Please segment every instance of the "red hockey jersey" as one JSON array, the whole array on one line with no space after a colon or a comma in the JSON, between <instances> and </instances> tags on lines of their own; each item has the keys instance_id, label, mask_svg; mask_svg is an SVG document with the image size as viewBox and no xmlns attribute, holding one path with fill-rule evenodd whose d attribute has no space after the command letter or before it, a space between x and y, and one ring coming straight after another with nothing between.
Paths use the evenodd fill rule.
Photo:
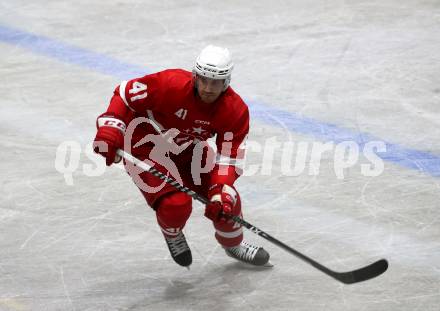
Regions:
<instances>
[{"instance_id":1,"label":"red hockey jersey","mask_svg":"<svg viewBox=\"0 0 440 311\"><path fill-rule=\"evenodd\" d=\"M214 137L217 148L216 164L211 173L211 184L220 183L232 184L241 173L245 142L249 129L249 114L248 107L239 96L229 86L214 103L208 104L201 101L196 92L191 72L179 69L171 69L123 82L116 88L109 107L105 115L111 115L124 121L128 126L126 130L130 130L130 122L137 122L131 140L131 146L135 146L144 137L149 134L164 133L170 129L175 128L180 132L173 140L179 145L188 144L187 148L176 157L180 158L179 163L190 163L194 148L198 142ZM142 159L147 158L152 146L147 143L130 150L134 155ZM152 122L143 122L147 118Z\"/></svg>"}]
</instances>

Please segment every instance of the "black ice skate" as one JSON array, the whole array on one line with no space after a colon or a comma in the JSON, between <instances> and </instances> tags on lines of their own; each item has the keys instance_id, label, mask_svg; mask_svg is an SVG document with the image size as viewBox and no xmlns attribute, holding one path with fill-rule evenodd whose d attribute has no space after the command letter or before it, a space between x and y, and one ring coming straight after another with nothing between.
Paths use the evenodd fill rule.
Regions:
<instances>
[{"instance_id":1,"label":"black ice skate","mask_svg":"<svg viewBox=\"0 0 440 311\"><path fill-rule=\"evenodd\" d=\"M184 234L181 231L177 236L172 238L165 236L165 239L170 252L172 257L176 263L184 267L187 267L188 269L192 262L192 256L191 251L186 241Z\"/></svg>"},{"instance_id":2,"label":"black ice skate","mask_svg":"<svg viewBox=\"0 0 440 311\"><path fill-rule=\"evenodd\" d=\"M246 263L253 265L258 266L272 267L273 266L269 261L270 256L268 252L261 247L254 246L246 242L242 241L240 245L235 247L225 248L225 251L227 255L240 261Z\"/></svg>"}]
</instances>

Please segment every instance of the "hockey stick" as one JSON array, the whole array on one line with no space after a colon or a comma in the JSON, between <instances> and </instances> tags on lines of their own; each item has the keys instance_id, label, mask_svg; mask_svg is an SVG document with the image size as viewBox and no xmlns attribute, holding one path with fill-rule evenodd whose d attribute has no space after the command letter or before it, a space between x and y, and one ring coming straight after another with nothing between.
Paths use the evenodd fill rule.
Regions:
<instances>
[{"instance_id":1,"label":"hockey stick","mask_svg":"<svg viewBox=\"0 0 440 311\"><path fill-rule=\"evenodd\" d=\"M388 262L384 259L379 260L369 265L356 270L345 272L339 272L333 271L285 244L258 228L237 216L233 216L232 219L236 222L242 225L251 231L299 258L311 265L322 272L345 284L352 284L368 280L378 276L385 272L388 267ZM118 148L117 154L133 164L150 173L176 188L180 191L185 193L204 204L208 204L209 200L205 197L200 195L186 187L180 184L172 178L167 176L146 163L134 157L130 154Z\"/></svg>"}]
</instances>

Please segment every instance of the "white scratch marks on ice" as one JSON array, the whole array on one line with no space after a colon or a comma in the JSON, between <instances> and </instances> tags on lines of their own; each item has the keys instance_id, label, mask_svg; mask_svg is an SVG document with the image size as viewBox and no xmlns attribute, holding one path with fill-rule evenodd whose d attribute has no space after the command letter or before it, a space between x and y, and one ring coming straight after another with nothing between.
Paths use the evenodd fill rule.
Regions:
<instances>
[{"instance_id":1,"label":"white scratch marks on ice","mask_svg":"<svg viewBox=\"0 0 440 311\"><path fill-rule=\"evenodd\" d=\"M40 230L35 230L22 244L20 247L21 250L25 248L30 240L32 240L32 238L41 230L39 229Z\"/></svg>"},{"instance_id":2,"label":"white scratch marks on ice","mask_svg":"<svg viewBox=\"0 0 440 311\"><path fill-rule=\"evenodd\" d=\"M72 300L69 292L66 285L64 275L64 270L62 266L60 269L61 280L62 282L65 295L73 309L74 309Z\"/></svg>"}]
</instances>

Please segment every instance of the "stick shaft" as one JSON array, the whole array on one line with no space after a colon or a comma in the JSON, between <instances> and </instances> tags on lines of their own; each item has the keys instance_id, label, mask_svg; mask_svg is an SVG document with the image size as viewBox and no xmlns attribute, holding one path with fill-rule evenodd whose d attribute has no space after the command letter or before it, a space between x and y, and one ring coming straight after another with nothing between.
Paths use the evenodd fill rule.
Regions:
<instances>
[{"instance_id":1,"label":"stick shaft","mask_svg":"<svg viewBox=\"0 0 440 311\"><path fill-rule=\"evenodd\" d=\"M388 264L384 259L371 265L355 271L340 273L331 270L305 255L287 245L258 228L237 216L232 216L232 220L242 225L254 233L292 254L324 273L343 283L348 284L359 282L372 278L384 272L387 268ZM167 183L173 186L180 191L185 193L204 204L210 203L206 197L202 196L182 185L172 178L155 169L155 168L140 160L134 157L130 154L118 148L117 154L126 160L134 164L144 170L163 180ZM371 266L372 268L380 262L378 269L369 269ZM356 276L362 274L361 278ZM358 273L362 271L364 273Z\"/></svg>"}]
</instances>

